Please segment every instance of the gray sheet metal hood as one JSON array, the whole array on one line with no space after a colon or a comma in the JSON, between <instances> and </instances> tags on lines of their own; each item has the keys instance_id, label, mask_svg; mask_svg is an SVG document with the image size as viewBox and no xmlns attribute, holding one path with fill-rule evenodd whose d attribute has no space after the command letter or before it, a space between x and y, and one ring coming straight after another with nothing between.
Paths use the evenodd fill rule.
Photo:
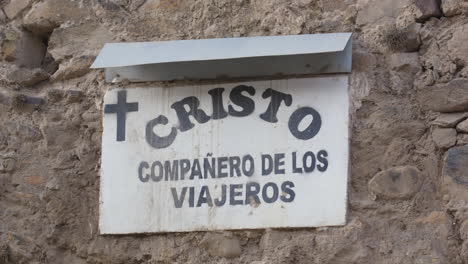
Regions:
<instances>
[{"instance_id":1,"label":"gray sheet metal hood","mask_svg":"<svg viewBox=\"0 0 468 264\"><path fill-rule=\"evenodd\" d=\"M253 77L304 74L347 73L351 72L351 33L333 33L323 34L276 36L232 38L168 41L127 43L109 43L105 45L90 68L105 68L106 81L110 82L120 79L127 79L131 82L160 81L190 79L188 80L226 78Z\"/></svg>"}]
</instances>

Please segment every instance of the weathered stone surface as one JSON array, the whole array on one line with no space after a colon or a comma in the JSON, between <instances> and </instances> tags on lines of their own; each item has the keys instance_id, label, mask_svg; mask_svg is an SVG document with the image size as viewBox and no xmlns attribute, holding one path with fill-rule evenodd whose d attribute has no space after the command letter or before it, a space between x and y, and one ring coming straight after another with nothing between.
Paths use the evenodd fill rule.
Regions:
<instances>
[{"instance_id":1,"label":"weathered stone surface","mask_svg":"<svg viewBox=\"0 0 468 264\"><path fill-rule=\"evenodd\" d=\"M16 16L24 10L31 4L32 0L12 0L4 7L4 11L6 15L7 15L9 19L13 19L17 17Z\"/></svg>"},{"instance_id":2,"label":"weathered stone surface","mask_svg":"<svg viewBox=\"0 0 468 264\"><path fill-rule=\"evenodd\" d=\"M419 100L424 109L440 112L459 112L468 110L468 79L456 79L446 84L439 85L432 87L428 87L422 91L419 96Z\"/></svg>"},{"instance_id":3,"label":"weathered stone surface","mask_svg":"<svg viewBox=\"0 0 468 264\"><path fill-rule=\"evenodd\" d=\"M84 75L90 71L90 67L93 62L95 57L91 56L80 56L82 57L74 58L70 62L60 64L59 68L51 78L52 81L61 81L70 79L80 77Z\"/></svg>"},{"instance_id":4,"label":"weathered stone surface","mask_svg":"<svg viewBox=\"0 0 468 264\"><path fill-rule=\"evenodd\" d=\"M5 30L4 34L0 34L0 46L1 50L0 54L0 58L7 61L14 62L17 66L22 67L34 68L40 66L44 57L46 48L42 40L29 32L11 27Z\"/></svg>"},{"instance_id":5,"label":"weathered stone surface","mask_svg":"<svg viewBox=\"0 0 468 264\"><path fill-rule=\"evenodd\" d=\"M20 68L16 68L7 75L7 79L11 82L12 82L25 86L32 86L40 82L48 79L49 78L49 74L45 72L45 71L39 68L34 69Z\"/></svg>"},{"instance_id":6,"label":"weathered stone surface","mask_svg":"<svg viewBox=\"0 0 468 264\"><path fill-rule=\"evenodd\" d=\"M130 11L134 11L136 10L143 5L146 1L147 0L133 0L135 1L131 1L131 3L129 5L129 9Z\"/></svg>"},{"instance_id":7,"label":"weathered stone surface","mask_svg":"<svg viewBox=\"0 0 468 264\"><path fill-rule=\"evenodd\" d=\"M414 1L416 5L420 10L422 12L421 16L417 18L417 21L422 22L423 22L432 17L441 17L442 13L440 9L441 0L416 0Z\"/></svg>"},{"instance_id":8,"label":"weathered stone surface","mask_svg":"<svg viewBox=\"0 0 468 264\"><path fill-rule=\"evenodd\" d=\"M40 97L27 96L23 94L16 94L12 97L11 101L11 105L16 109L20 109L29 107L30 108L35 109L39 107L47 102L42 98Z\"/></svg>"},{"instance_id":9,"label":"weathered stone surface","mask_svg":"<svg viewBox=\"0 0 468 264\"><path fill-rule=\"evenodd\" d=\"M392 70L396 71L400 71L409 74L416 74L421 68L420 62L419 61L419 57L418 53L414 52L415 53L395 53L391 55L390 56L389 63Z\"/></svg>"},{"instance_id":10,"label":"weathered stone surface","mask_svg":"<svg viewBox=\"0 0 468 264\"><path fill-rule=\"evenodd\" d=\"M24 18L23 22L25 27L32 32L40 35L52 32L53 29L58 27L65 22L76 22L87 18L90 12L86 9L88 5L79 5L77 1L63 0L48 0L46 1L41 1L34 4L29 13Z\"/></svg>"},{"instance_id":11,"label":"weathered stone surface","mask_svg":"<svg viewBox=\"0 0 468 264\"><path fill-rule=\"evenodd\" d=\"M348 7L352 4L353 4L353 1L349 0L326 0L328 1L323 1L321 2L323 10L326 12L333 12L333 11L346 9Z\"/></svg>"},{"instance_id":12,"label":"weathered stone surface","mask_svg":"<svg viewBox=\"0 0 468 264\"><path fill-rule=\"evenodd\" d=\"M4 173L13 171L16 167L16 160L12 154L0 154L0 172Z\"/></svg>"},{"instance_id":13,"label":"weathered stone surface","mask_svg":"<svg viewBox=\"0 0 468 264\"><path fill-rule=\"evenodd\" d=\"M448 49L450 52L450 57L454 60L458 60L464 64L464 65L468 65L468 45L466 45L468 42L468 24L464 24L454 29L452 38L448 41Z\"/></svg>"},{"instance_id":14,"label":"weathered stone surface","mask_svg":"<svg viewBox=\"0 0 468 264\"><path fill-rule=\"evenodd\" d=\"M29 141L35 141L39 140L43 137L42 136L38 128L33 124L29 123L26 121L19 123L14 122L10 121L11 122L5 122L4 125L7 129L10 135L11 139L17 139L24 142Z\"/></svg>"},{"instance_id":15,"label":"weathered stone surface","mask_svg":"<svg viewBox=\"0 0 468 264\"><path fill-rule=\"evenodd\" d=\"M383 30L383 35L382 44L392 51L399 52L414 52L418 50L421 44L420 36L419 32L422 26L418 23L413 23L407 27L402 29L392 26Z\"/></svg>"},{"instance_id":16,"label":"weathered stone surface","mask_svg":"<svg viewBox=\"0 0 468 264\"><path fill-rule=\"evenodd\" d=\"M96 56L105 43L112 41L112 35L105 27L92 23L55 29L50 38L48 51L57 62L62 62L65 58L76 57L76 58L86 56ZM75 36L81 36L78 38Z\"/></svg>"},{"instance_id":17,"label":"weathered stone surface","mask_svg":"<svg viewBox=\"0 0 468 264\"><path fill-rule=\"evenodd\" d=\"M389 56L389 64L392 70L390 74L390 80L392 84L392 88L395 92L400 94L411 89L414 81L414 75L421 70L421 66L419 60L419 55L415 52L411 53L395 53Z\"/></svg>"},{"instance_id":18,"label":"weathered stone surface","mask_svg":"<svg viewBox=\"0 0 468 264\"><path fill-rule=\"evenodd\" d=\"M463 121L456 126L456 130L459 132L468 134L468 120L464 120L466 121Z\"/></svg>"},{"instance_id":19,"label":"weathered stone surface","mask_svg":"<svg viewBox=\"0 0 468 264\"><path fill-rule=\"evenodd\" d=\"M460 208L460 204L464 204L468 203L468 173L467 175L468 167L468 146L458 146L452 148L448 150L444 158L444 161L442 173L442 193L446 194L449 206L453 208Z\"/></svg>"},{"instance_id":20,"label":"weathered stone surface","mask_svg":"<svg viewBox=\"0 0 468 264\"><path fill-rule=\"evenodd\" d=\"M52 122L41 126L41 131L46 141L47 146L53 148L63 149L63 146L68 146L70 149L78 133L77 129L74 126L66 124L66 125L60 123Z\"/></svg>"},{"instance_id":21,"label":"weathered stone surface","mask_svg":"<svg viewBox=\"0 0 468 264\"><path fill-rule=\"evenodd\" d=\"M468 145L468 134L458 134L457 137L457 145Z\"/></svg>"},{"instance_id":22,"label":"weathered stone surface","mask_svg":"<svg viewBox=\"0 0 468 264\"><path fill-rule=\"evenodd\" d=\"M415 222L419 224L425 225L425 227L428 227L439 236L442 238L447 239L450 234L451 234L452 224L451 220L449 216L446 212L440 211L433 211L426 216L416 219Z\"/></svg>"},{"instance_id":23,"label":"weathered stone surface","mask_svg":"<svg viewBox=\"0 0 468 264\"><path fill-rule=\"evenodd\" d=\"M459 113L443 113L438 116L433 122L433 124L438 126L441 127L447 128L451 128L455 127L458 123L468 118L468 112L461 112Z\"/></svg>"},{"instance_id":24,"label":"weathered stone surface","mask_svg":"<svg viewBox=\"0 0 468 264\"><path fill-rule=\"evenodd\" d=\"M468 188L468 146L461 146L459 147L454 147L447 151L446 156L444 161L443 176L453 179L456 183L466 185Z\"/></svg>"},{"instance_id":25,"label":"weathered stone surface","mask_svg":"<svg viewBox=\"0 0 468 264\"><path fill-rule=\"evenodd\" d=\"M77 90L68 90L67 92L66 90L67 102L70 103L75 103L83 101L84 95L83 91Z\"/></svg>"},{"instance_id":26,"label":"weathered stone surface","mask_svg":"<svg viewBox=\"0 0 468 264\"><path fill-rule=\"evenodd\" d=\"M241 252L241 248L240 243L238 239L234 237L227 237L221 234L207 234L199 244L208 251L210 255L228 258L232 258L240 256Z\"/></svg>"},{"instance_id":27,"label":"weathered stone surface","mask_svg":"<svg viewBox=\"0 0 468 264\"><path fill-rule=\"evenodd\" d=\"M443 0L441 5L444 15L449 17L458 15L463 14L468 14L468 1L464 0Z\"/></svg>"},{"instance_id":28,"label":"weathered stone surface","mask_svg":"<svg viewBox=\"0 0 468 264\"><path fill-rule=\"evenodd\" d=\"M0 24L4 24L6 22L7 18L2 9L0 7Z\"/></svg>"},{"instance_id":29,"label":"weathered stone surface","mask_svg":"<svg viewBox=\"0 0 468 264\"><path fill-rule=\"evenodd\" d=\"M465 241L468 241L468 220L464 220L460 226L459 232L460 234L460 238Z\"/></svg>"},{"instance_id":30,"label":"weathered stone surface","mask_svg":"<svg viewBox=\"0 0 468 264\"><path fill-rule=\"evenodd\" d=\"M45 183L46 181L45 177L38 175L32 175L34 176L29 176L25 177L25 181L27 184L34 185L41 185Z\"/></svg>"},{"instance_id":31,"label":"weathered stone surface","mask_svg":"<svg viewBox=\"0 0 468 264\"><path fill-rule=\"evenodd\" d=\"M401 9L410 4L410 0L385 0L379 1L373 0L366 3L358 13L356 21L358 25L371 24L378 23L382 22L383 23L391 21L396 18Z\"/></svg>"},{"instance_id":32,"label":"weathered stone surface","mask_svg":"<svg viewBox=\"0 0 468 264\"><path fill-rule=\"evenodd\" d=\"M370 180L368 185L371 193L379 198L394 199L407 199L413 196L420 189L422 182L420 172L417 168L410 166L402 166L400 167L395 167L378 173Z\"/></svg>"},{"instance_id":33,"label":"weathered stone surface","mask_svg":"<svg viewBox=\"0 0 468 264\"><path fill-rule=\"evenodd\" d=\"M441 128L437 127L433 129L432 134L432 138L437 147L441 149L446 149L451 147L455 145L456 141L456 138L457 134L455 129L451 128Z\"/></svg>"}]
</instances>

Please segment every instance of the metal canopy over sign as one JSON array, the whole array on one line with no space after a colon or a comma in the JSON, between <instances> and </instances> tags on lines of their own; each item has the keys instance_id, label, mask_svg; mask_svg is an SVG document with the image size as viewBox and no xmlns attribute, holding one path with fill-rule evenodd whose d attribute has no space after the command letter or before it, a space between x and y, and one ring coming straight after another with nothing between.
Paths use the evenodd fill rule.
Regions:
<instances>
[{"instance_id":1,"label":"metal canopy over sign","mask_svg":"<svg viewBox=\"0 0 468 264\"><path fill-rule=\"evenodd\" d=\"M174 232L204 230L331 226L345 224L347 196L348 154L348 75L334 75L326 77L233 83L216 85L208 85L165 88L153 87L108 91L104 99L101 182L100 233L105 234L116 234L158 232Z\"/></svg>"},{"instance_id":2,"label":"metal canopy over sign","mask_svg":"<svg viewBox=\"0 0 468 264\"><path fill-rule=\"evenodd\" d=\"M351 72L351 33L332 33L326 34L254 37L213 39L168 41L133 43L110 43L105 45L93 64L91 68L105 68L106 80L112 82L116 77L134 82L192 79L213 79L221 77L225 78L269 76L303 74L346 73Z\"/></svg>"}]
</instances>

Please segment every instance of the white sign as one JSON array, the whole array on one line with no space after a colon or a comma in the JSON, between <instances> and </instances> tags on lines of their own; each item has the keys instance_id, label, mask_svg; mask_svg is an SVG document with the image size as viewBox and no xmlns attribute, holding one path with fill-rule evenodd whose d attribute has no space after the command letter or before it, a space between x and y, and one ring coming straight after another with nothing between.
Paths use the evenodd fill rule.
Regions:
<instances>
[{"instance_id":1,"label":"white sign","mask_svg":"<svg viewBox=\"0 0 468 264\"><path fill-rule=\"evenodd\" d=\"M345 224L347 196L348 154L348 76L335 75L330 77L249 82L164 88L138 88L108 91L104 100L101 183L100 232L104 234L114 234L232 229L333 226Z\"/></svg>"}]
</instances>

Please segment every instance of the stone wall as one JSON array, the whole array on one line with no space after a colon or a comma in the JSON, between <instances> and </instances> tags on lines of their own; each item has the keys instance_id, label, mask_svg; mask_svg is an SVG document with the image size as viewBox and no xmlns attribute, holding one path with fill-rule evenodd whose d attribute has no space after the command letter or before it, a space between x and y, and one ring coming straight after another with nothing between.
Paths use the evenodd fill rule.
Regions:
<instances>
[{"instance_id":1,"label":"stone wall","mask_svg":"<svg viewBox=\"0 0 468 264\"><path fill-rule=\"evenodd\" d=\"M123 0L2 0L0 8L0 263L301 263L317 263L468 264L468 0ZM319 33L324 32L353 32L353 72L350 79L352 101L351 172L349 186L349 208L347 226L332 228L206 232L127 236L99 236L98 231L99 163L100 155L102 98L105 91L122 84L105 84L102 71L88 69L104 42L140 41Z\"/></svg>"}]
</instances>

